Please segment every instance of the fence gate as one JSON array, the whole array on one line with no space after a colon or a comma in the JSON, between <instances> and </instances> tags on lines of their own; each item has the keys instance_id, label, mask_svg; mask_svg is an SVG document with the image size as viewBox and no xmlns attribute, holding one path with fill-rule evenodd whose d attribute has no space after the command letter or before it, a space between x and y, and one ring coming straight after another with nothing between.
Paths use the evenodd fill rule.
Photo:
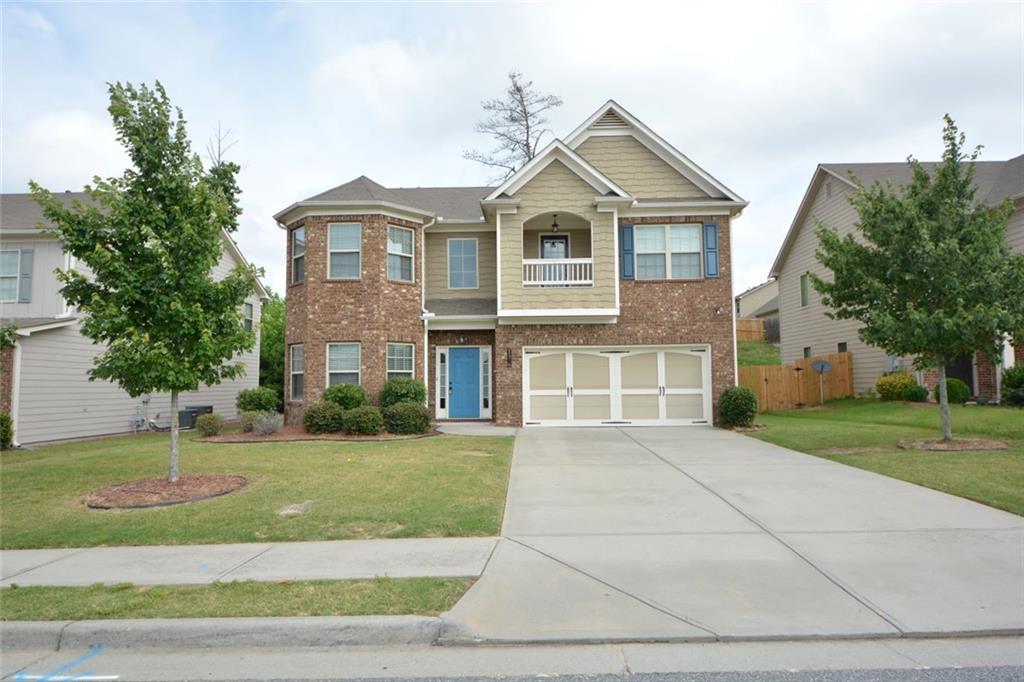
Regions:
<instances>
[{"instance_id":1,"label":"fence gate","mask_svg":"<svg viewBox=\"0 0 1024 682\"><path fill-rule=\"evenodd\" d=\"M793 365L740 367L739 384L753 391L757 397L759 412L790 409L806 405L820 405L823 401L853 396L853 357L847 352L799 359ZM815 360L825 360L831 364L832 371L821 375L811 366Z\"/></svg>"}]
</instances>

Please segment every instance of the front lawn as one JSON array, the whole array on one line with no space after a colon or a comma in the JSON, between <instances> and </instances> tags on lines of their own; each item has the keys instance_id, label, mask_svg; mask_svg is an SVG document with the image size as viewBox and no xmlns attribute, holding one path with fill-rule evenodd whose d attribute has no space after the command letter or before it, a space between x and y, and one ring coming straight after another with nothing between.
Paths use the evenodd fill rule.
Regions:
<instances>
[{"instance_id":1,"label":"front lawn","mask_svg":"<svg viewBox=\"0 0 1024 682\"><path fill-rule=\"evenodd\" d=\"M221 444L196 442L192 433L182 438L181 467L183 474L221 473L247 476L249 485L227 496L176 506L148 509L103 511L86 508L79 500L90 491L123 481L164 475L166 468L168 435L144 434L45 447L32 451L11 451L0 454L0 544L4 549L117 545L183 544L418 537L498 535L506 492L513 438L439 436L414 440L377 442L308 442ZM307 513L287 519L276 514L281 507L313 499L314 503Z\"/></svg>"},{"instance_id":2,"label":"front lawn","mask_svg":"<svg viewBox=\"0 0 1024 682\"><path fill-rule=\"evenodd\" d=\"M96 585L88 587L21 587L0 590L0 620L64 620L152 618L331 616L388 615L433 615L449 610L474 581L470 579L411 578L407 579L378 578L371 580L289 582L280 584L245 581L196 586L170 586Z\"/></svg>"},{"instance_id":3,"label":"front lawn","mask_svg":"<svg viewBox=\"0 0 1024 682\"><path fill-rule=\"evenodd\" d=\"M1007 441L1011 447L1004 451L966 452L939 452L897 449L896 443L904 439L941 437L941 425L938 407L932 404L913 404L856 399L832 401L823 407L768 413L758 416L757 421L767 425L769 429L749 434L766 441L967 498L1024 516L1024 410L1004 407L952 406L954 436L992 438Z\"/></svg>"},{"instance_id":4,"label":"front lawn","mask_svg":"<svg viewBox=\"0 0 1024 682\"><path fill-rule=\"evenodd\" d=\"M761 341L737 341L737 358L739 366L781 365L781 357L780 350L778 345Z\"/></svg>"}]
</instances>

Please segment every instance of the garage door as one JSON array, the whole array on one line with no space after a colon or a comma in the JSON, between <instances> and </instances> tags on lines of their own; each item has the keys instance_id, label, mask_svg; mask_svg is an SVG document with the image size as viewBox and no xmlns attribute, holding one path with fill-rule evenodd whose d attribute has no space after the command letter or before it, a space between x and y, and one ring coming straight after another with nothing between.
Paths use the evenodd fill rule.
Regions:
<instances>
[{"instance_id":1,"label":"garage door","mask_svg":"<svg viewBox=\"0 0 1024 682\"><path fill-rule=\"evenodd\" d=\"M711 412L710 355L708 346L675 346L671 347L563 348L527 348L524 352L524 421L527 426L563 425L680 425L709 423Z\"/></svg>"}]
</instances>

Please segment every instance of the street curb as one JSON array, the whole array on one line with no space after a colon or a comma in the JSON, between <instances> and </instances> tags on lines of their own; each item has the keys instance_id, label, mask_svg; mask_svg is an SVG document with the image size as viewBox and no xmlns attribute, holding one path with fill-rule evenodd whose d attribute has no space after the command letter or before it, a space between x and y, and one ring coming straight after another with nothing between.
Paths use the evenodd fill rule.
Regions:
<instances>
[{"instance_id":1,"label":"street curb","mask_svg":"<svg viewBox=\"0 0 1024 682\"><path fill-rule=\"evenodd\" d=\"M436 617L406 616L368 616L360 617L207 618L185 619L155 619L39 622L35 621L9 621L0 623L0 651L81 649L96 645L111 649L206 649L230 647L324 647L354 645L430 645L437 643L441 630L441 619Z\"/></svg>"}]
</instances>

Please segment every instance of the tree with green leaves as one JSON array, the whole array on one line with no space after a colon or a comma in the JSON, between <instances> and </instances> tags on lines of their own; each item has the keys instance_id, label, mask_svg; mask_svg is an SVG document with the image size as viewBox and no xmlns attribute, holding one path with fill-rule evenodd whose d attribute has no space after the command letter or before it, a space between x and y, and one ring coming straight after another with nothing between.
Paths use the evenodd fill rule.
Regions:
<instances>
[{"instance_id":1,"label":"tree with green leaves","mask_svg":"<svg viewBox=\"0 0 1024 682\"><path fill-rule=\"evenodd\" d=\"M261 309L260 336L260 385L272 388L278 396L278 409L282 409L284 402L285 340L285 300L274 291L268 290L268 299L264 300Z\"/></svg>"},{"instance_id":2,"label":"tree with green leaves","mask_svg":"<svg viewBox=\"0 0 1024 682\"><path fill-rule=\"evenodd\" d=\"M235 358L255 344L255 335L243 328L241 306L254 289L257 271L241 264L217 282L211 274L223 255L224 239L238 228L238 165L221 161L206 169L191 148L182 111L172 106L161 83L152 88L119 83L108 85L112 122L132 164L120 177L96 178L84 190L91 200L67 207L34 181L29 187L66 250L87 269L57 270L63 298L83 315L81 333L105 348L89 371L90 380L114 381L133 397L157 391L170 393L171 411L169 481L178 481L178 394L241 376L245 366Z\"/></svg>"},{"instance_id":3,"label":"tree with green leaves","mask_svg":"<svg viewBox=\"0 0 1024 682\"><path fill-rule=\"evenodd\" d=\"M857 235L849 234L841 238L835 230L819 222L817 259L832 273L829 281L812 274L812 281L833 319L854 319L862 323L858 336L866 343L883 348L891 355L914 357L915 368L938 367L943 440L953 439L945 370L958 356L980 352L997 362L1007 334L1018 343L1024 342L1024 254L1012 255L1004 237L1013 207L1009 199L994 207L976 200L975 165L981 147L965 154L965 137L947 114L943 133L944 153L931 172L910 156L911 180L904 188L878 182L867 188L853 177L858 192L850 199L859 216Z\"/></svg>"}]
</instances>

